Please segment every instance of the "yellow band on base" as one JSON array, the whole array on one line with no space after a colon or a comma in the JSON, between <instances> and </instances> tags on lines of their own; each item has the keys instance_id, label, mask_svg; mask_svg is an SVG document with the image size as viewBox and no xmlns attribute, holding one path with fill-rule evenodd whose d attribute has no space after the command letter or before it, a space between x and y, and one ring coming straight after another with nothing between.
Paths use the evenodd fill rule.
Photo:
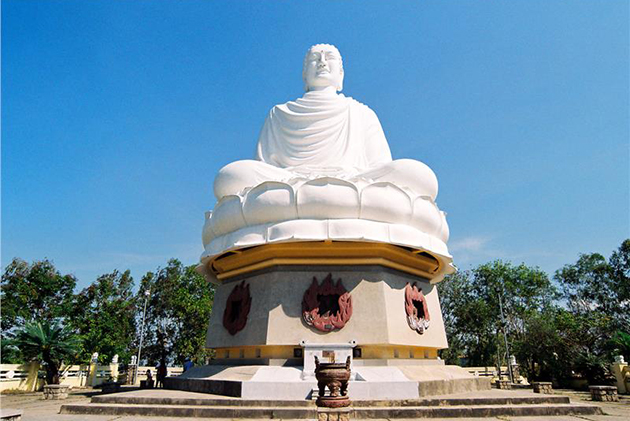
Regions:
<instances>
[{"instance_id":1,"label":"yellow band on base","mask_svg":"<svg viewBox=\"0 0 630 421\"><path fill-rule=\"evenodd\" d=\"M269 244L226 253L215 258L208 264L208 268L216 275L217 279L222 280L235 276L278 265L378 265L398 270L431 280L440 269L440 261L429 253L422 250L380 243L325 241L323 242L299 242L275 244Z\"/></svg>"},{"instance_id":2,"label":"yellow band on base","mask_svg":"<svg viewBox=\"0 0 630 421\"><path fill-rule=\"evenodd\" d=\"M299 358L294 355L294 350L302 348L298 345L294 346L278 345L266 345L268 346L250 347L213 348L217 359L255 359L259 358L266 359L284 359ZM436 359L438 355L438 349L434 348L390 345L368 345L356 347L361 350L361 356L354 358L367 359Z\"/></svg>"}]
</instances>

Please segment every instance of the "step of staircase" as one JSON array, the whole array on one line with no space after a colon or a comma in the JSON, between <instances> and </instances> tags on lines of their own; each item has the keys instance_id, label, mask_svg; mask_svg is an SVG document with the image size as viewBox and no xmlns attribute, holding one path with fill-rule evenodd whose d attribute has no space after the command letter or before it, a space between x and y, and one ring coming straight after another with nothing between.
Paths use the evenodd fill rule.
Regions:
<instances>
[{"instance_id":1,"label":"step of staircase","mask_svg":"<svg viewBox=\"0 0 630 421\"><path fill-rule=\"evenodd\" d=\"M106 404L125 404L148 405L168 405L191 406L227 406L250 407L315 407L315 401L303 400L304 401L284 400L246 400L238 398L229 398L225 399L219 398L200 398L170 397L166 396L162 397L124 396L124 394L107 395L95 396L91 398L91 403Z\"/></svg>"},{"instance_id":2,"label":"step of staircase","mask_svg":"<svg viewBox=\"0 0 630 421\"><path fill-rule=\"evenodd\" d=\"M316 407L307 408L302 406L298 407L273 407L231 406L189 405L149 405L127 404L105 404L92 403L88 404L76 404L62 405L60 414L77 414L131 416L147 416L205 418L252 418L275 419L279 418L290 419L312 419L317 418L317 411Z\"/></svg>"},{"instance_id":3,"label":"step of staircase","mask_svg":"<svg viewBox=\"0 0 630 421\"><path fill-rule=\"evenodd\" d=\"M553 395L537 395L533 396L457 398L430 398L403 400L353 400L353 408L389 406L399 407L416 406L440 406L505 405L538 404L569 404L570 400L567 396ZM315 407L315 400L298 401L266 400L245 400L234 398L230 399L210 398L155 397L127 396L120 394L93 396L90 402L104 404L126 404L149 405L188 405L192 406L205 405L250 407Z\"/></svg>"},{"instance_id":4,"label":"step of staircase","mask_svg":"<svg viewBox=\"0 0 630 421\"><path fill-rule=\"evenodd\" d=\"M530 405L525 404L508 406L496 405L454 406L438 407L414 406L404 407L354 408L352 417L359 419L384 418L481 418L504 416L518 417L523 416L546 416L587 415L602 414L601 409L597 406L581 404L548 404Z\"/></svg>"},{"instance_id":5,"label":"step of staircase","mask_svg":"<svg viewBox=\"0 0 630 421\"><path fill-rule=\"evenodd\" d=\"M61 414L87 414L98 415L221 418L268 418L317 419L317 409L312 400L296 401L245 400L237 398L226 398L197 393L179 392L175 396L168 390L157 390L152 392L131 392L97 396L93 397L90 404L66 404L61 407ZM492 392L476 396L452 396L404 400L380 400L352 401L350 417L358 419L381 418L475 418L506 416L544 416L588 415L603 414L599 406L570 403L569 397L558 395L517 394Z\"/></svg>"},{"instance_id":6,"label":"step of staircase","mask_svg":"<svg viewBox=\"0 0 630 421\"><path fill-rule=\"evenodd\" d=\"M433 407L438 406L442 407L451 406L504 405L519 405L528 404L532 405L553 404L570 404L570 400L567 396L553 395L536 395L534 396L502 397L483 397L451 398L430 398L407 400L389 400L353 401L353 408L389 406L398 407L406 407L410 406L419 407Z\"/></svg>"}]
</instances>

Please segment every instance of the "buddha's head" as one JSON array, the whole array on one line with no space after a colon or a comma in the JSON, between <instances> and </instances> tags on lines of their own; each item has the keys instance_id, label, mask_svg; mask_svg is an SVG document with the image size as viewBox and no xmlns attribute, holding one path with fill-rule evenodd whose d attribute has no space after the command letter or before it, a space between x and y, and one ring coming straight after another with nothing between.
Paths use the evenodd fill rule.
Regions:
<instances>
[{"instance_id":1,"label":"buddha's head","mask_svg":"<svg viewBox=\"0 0 630 421\"><path fill-rule=\"evenodd\" d=\"M316 44L309 49L305 57L303 65L303 72L304 88L306 92L317 90L322 90L328 87L333 87L337 91L341 91L343 87L343 79L344 75L342 58L338 50L335 46L327 44Z\"/></svg>"}]
</instances>

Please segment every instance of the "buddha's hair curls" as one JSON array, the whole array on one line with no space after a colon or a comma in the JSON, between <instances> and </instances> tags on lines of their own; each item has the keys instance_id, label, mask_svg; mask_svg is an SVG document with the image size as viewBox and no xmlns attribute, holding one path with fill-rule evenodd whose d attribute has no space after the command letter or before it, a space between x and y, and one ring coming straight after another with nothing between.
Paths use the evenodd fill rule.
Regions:
<instances>
[{"instance_id":1,"label":"buddha's hair curls","mask_svg":"<svg viewBox=\"0 0 630 421\"><path fill-rule=\"evenodd\" d=\"M302 77L304 81L304 91L307 92L309 87L306 85L306 81L305 74L307 62L309 58L310 52L314 49L318 48L327 47L334 51L338 55L340 63L341 72L343 72L343 60L341 55L338 49L334 45L322 43L323 44L316 44L311 46L307 51L304 58L303 63L303 68ZM343 77L338 87L336 87L337 91L341 91L343 88Z\"/></svg>"}]
</instances>

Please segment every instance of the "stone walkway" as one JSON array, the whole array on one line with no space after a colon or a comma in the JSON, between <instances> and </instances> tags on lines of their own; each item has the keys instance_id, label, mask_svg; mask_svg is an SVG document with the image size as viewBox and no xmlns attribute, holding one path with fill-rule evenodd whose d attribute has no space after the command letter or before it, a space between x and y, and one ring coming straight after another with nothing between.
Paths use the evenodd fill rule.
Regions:
<instances>
[{"instance_id":1,"label":"stone walkway","mask_svg":"<svg viewBox=\"0 0 630 421\"><path fill-rule=\"evenodd\" d=\"M82 420L95 421L145 421L152 420L159 421L174 420L170 417L142 417L99 415L75 415L59 414L59 410L62 404L73 403L88 403L92 395L99 393L88 389L72 391L68 399L61 401L52 401L42 400L42 393L0 395L0 407L4 409L12 408L23 410L22 421L29 421L41 420L50 421L78 421ZM505 421L513 420L522 421L541 421L547 419L555 421L576 421L580 420L597 421L630 421L630 395L620 396L620 402L591 402L589 393L567 390L556 390L555 393L569 396L574 403L598 404L606 415L592 415L545 417L499 417L490 419ZM476 421L480 418L458 418L463 421ZM496 391L482 392L479 396L490 393ZM179 420L190 420L190 418L182 418Z\"/></svg>"}]
</instances>

